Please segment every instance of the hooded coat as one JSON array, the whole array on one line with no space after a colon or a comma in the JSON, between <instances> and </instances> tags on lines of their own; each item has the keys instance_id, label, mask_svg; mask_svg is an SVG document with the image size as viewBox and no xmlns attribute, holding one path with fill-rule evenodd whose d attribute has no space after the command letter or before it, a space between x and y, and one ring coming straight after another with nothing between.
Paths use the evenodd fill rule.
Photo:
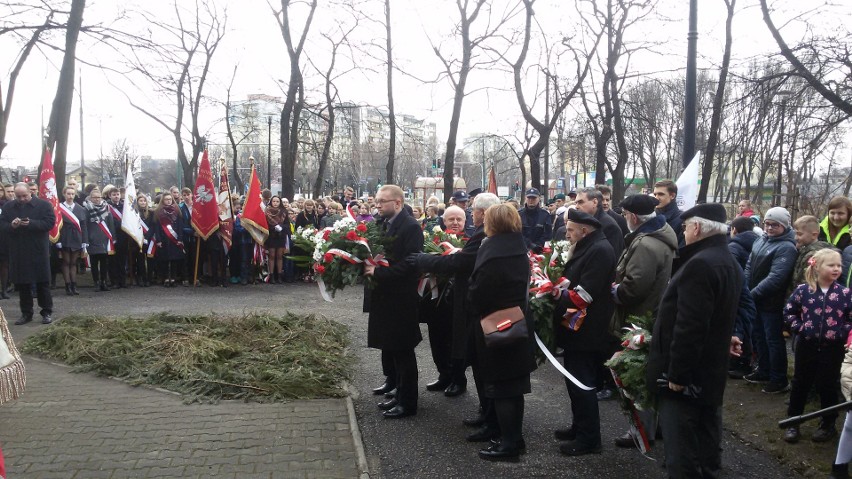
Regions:
<instances>
[{"instance_id":1,"label":"hooded coat","mask_svg":"<svg viewBox=\"0 0 852 479\"><path fill-rule=\"evenodd\" d=\"M610 327L610 332L619 337L629 315L643 315L656 312L661 297L670 279L673 259L677 252L677 237L663 216L657 215L626 236L627 246L617 265L615 283L619 285L615 292L616 307Z\"/></svg>"}]
</instances>

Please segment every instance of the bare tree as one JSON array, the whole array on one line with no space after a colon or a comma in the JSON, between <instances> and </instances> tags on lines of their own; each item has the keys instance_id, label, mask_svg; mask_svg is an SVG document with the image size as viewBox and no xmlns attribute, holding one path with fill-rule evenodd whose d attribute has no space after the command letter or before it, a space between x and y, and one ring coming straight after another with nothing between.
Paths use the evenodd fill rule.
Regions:
<instances>
[{"instance_id":1,"label":"bare tree","mask_svg":"<svg viewBox=\"0 0 852 479\"><path fill-rule=\"evenodd\" d=\"M306 39L309 32L317 4L316 0L307 1L308 13L302 27L302 31L295 44L292 37L291 14L290 8L296 3L289 0L281 0L281 7L278 11L270 4L285 43L290 64L290 73L284 105L282 109L280 123L281 132L282 172L282 195L288 198L293 198L294 192L295 168L298 154L300 117L304 104L304 88L300 60Z\"/></svg>"},{"instance_id":2,"label":"bare tree","mask_svg":"<svg viewBox=\"0 0 852 479\"><path fill-rule=\"evenodd\" d=\"M170 132L174 139L177 151L177 156L183 172L183 181L192 184L197 167L198 157L205 147L205 140L198 122L204 98L204 91L213 59L227 28L227 11L219 12L212 0L196 0L193 11L187 11L180 5L184 3L174 0L173 7L175 17L173 25L145 11L140 14L163 40L158 39L140 48L133 48L129 65L132 73L141 77L142 81L137 86L140 90L154 88L158 94L174 102L174 117L165 117L152 106L144 105L125 92L130 105ZM189 137L190 152L188 156L184 141L185 136Z\"/></svg>"},{"instance_id":3,"label":"bare tree","mask_svg":"<svg viewBox=\"0 0 852 479\"><path fill-rule=\"evenodd\" d=\"M115 141L109 153L105 155L101 154L98 159L95 166L99 171L104 181L116 184L123 184L127 170L128 166L133 170L137 169L140 156L128 143L126 137Z\"/></svg>"},{"instance_id":4,"label":"bare tree","mask_svg":"<svg viewBox=\"0 0 852 479\"><path fill-rule=\"evenodd\" d=\"M76 62L76 49L83 18L83 12L85 8L85 0L72 0L71 8L66 29L64 56L60 72L56 93L54 98L47 132L46 147L51 148L54 154L53 163L57 184L64 184L67 159L67 145L69 133L70 118L73 99Z\"/></svg>"}]
</instances>

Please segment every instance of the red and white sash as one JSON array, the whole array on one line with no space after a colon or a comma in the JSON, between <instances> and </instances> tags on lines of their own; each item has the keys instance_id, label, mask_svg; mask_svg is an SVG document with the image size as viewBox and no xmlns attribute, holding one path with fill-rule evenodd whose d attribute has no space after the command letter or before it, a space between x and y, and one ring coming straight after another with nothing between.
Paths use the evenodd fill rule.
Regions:
<instances>
[{"instance_id":1,"label":"red and white sash","mask_svg":"<svg viewBox=\"0 0 852 479\"><path fill-rule=\"evenodd\" d=\"M154 258L157 250L156 241L154 240L149 241L149 242L146 254L148 258Z\"/></svg>"},{"instance_id":2,"label":"red and white sash","mask_svg":"<svg viewBox=\"0 0 852 479\"><path fill-rule=\"evenodd\" d=\"M174 230L173 226L170 224L163 225L163 231L170 241L181 249L181 251L185 251L182 244L178 238L178 236Z\"/></svg>"},{"instance_id":3,"label":"red and white sash","mask_svg":"<svg viewBox=\"0 0 852 479\"><path fill-rule=\"evenodd\" d=\"M142 228L143 234L143 235L147 235L149 231L149 228L145 221L140 217L140 223Z\"/></svg>"},{"instance_id":4,"label":"red and white sash","mask_svg":"<svg viewBox=\"0 0 852 479\"><path fill-rule=\"evenodd\" d=\"M71 209L68 208L65 203L59 203L60 211L64 219L74 225L78 231L82 234L82 231L80 223L78 219Z\"/></svg>"},{"instance_id":5,"label":"red and white sash","mask_svg":"<svg viewBox=\"0 0 852 479\"><path fill-rule=\"evenodd\" d=\"M108 239L107 246L107 255L111 255L115 254L114 240L112 234L107 226L103 221L100 221L97 223L101 230Z\"/></svg>"},{"instance_id":6,"label":"red and white sash","mask_svg":"<svg viewBox=\"0 0 852 479\"><path fill-rule=\"evenodd\" d=\"M109 208L115 220L121 221L123 217L122 212L120 211L116 208L111 205L112 204L106 203Z\"/></svg>"}]
</instances>

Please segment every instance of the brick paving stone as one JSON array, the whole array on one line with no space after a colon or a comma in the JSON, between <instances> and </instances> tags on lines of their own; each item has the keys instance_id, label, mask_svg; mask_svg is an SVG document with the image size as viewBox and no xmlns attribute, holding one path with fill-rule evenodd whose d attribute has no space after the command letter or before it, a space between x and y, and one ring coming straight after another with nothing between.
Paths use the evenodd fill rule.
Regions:
<instances>
[{"instance_id":1,"label":"brick paving stone","mask_svg":"<svg viewBox=\"0 0 852 479\"><path fill-rule=\"evenodd\" d=\"M344 399L324 399L275 404L261 404L226 401L216 404L184 404L182 397L143 387L133 387L119 381L73 372L69 368L26 357L28 383L26 392L20 400L0 407L0 435L10 477L80 479L151 477L175 478L194 477L285 478L302 477L358 477L359 473Z\"/></svg>"}]
</instances>

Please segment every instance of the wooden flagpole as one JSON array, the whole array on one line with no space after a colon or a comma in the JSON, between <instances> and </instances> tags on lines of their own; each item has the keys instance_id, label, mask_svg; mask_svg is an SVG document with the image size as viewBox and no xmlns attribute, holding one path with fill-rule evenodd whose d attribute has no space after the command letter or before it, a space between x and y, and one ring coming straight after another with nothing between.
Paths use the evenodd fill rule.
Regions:
<instances>
[{"instance_id":1,"label":"wooden flagpole","mask_svg":"<svg viewBox=\"0 0 852 479\"><path fill-rule=\"evenodd\" d=\"M196 241L196 246L195 265L193 275L193 287L197 287L198 283L198 267L200 252L200 244L201 238L197 236Z\"/></svg>"}]
</instances>

